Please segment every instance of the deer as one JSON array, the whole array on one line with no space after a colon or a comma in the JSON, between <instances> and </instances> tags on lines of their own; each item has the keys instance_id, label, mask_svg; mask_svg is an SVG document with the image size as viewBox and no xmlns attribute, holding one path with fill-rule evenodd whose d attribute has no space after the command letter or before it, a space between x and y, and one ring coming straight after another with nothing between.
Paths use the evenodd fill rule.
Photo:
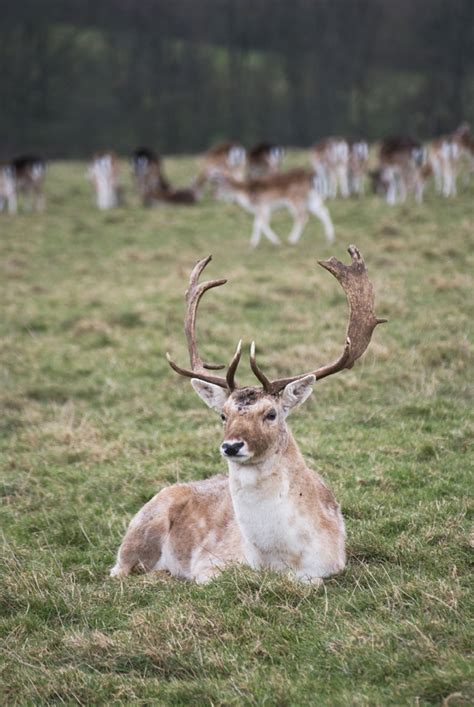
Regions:
<instances>
[{"instance_id":1,"label":"deer","mask_svg":"<svg viewBox=\"0 0 474 707\"><path fill-rule=\"evenodd\" d=\"M44 184L44 179L46 171L46 164L44 159L36 155L27 154L14 158L11 162L11 168L13 172L15 185L15 189L17 196L22 195L25 200L25 206L26 210L33 210L37 212L43 211L45 207Z\"/></svg>"},{"instance_id":2,"label":"deer","mask_svg":"<svg viewBox=\"0 0 474 707\"><path fill-rule=\"evenodd\" d=\"M218 185L217 196L238 204L248 212L254 215L254 220L250 244L254 249L258 245L262 234L274 245L280 245L280 239L270 226L270 218L273 211L280 208L288 208L295 222L288 238L289 244L297 244L308 220L308 211L316 216L323 224L326 238L329 243L334 240L334 227L328 210L319 192L317 176L310 170L299 168L289 171L255 179L242 180L221 176L217 178Z\"/></svg>"},{"instance_id":3,"label":"deer","mask_svg":"<svg viewBox=\"0 0 474 707\"><path fill-rule=\"evenodd\" d=\"M369 151L368 143L364 140L359 139L349 143L348 172L348 183L349 193L354 196L364 196L364 180L368 169Z\"/></svg>"},{"instance_id":4,"label":"deer","mask_svg":"<svg viewBox=\"0 0 474 707\"><path fill-rule=\"evenodd\" d=\"M150 572L163 570L176 577L204 584L232 565L247 565L257 570L269 569L289 574L293 580L318 586L325 578L342 571L346 563L344 522L340 507L326 483L308 467L286 421L287 416L309 398L316 381L352 367L368 347L375 327L386 320L375 317L374 295L363 258L355 246L349 246L351 263L348 267L334 257L318 263L338 280L346 294L350 312L344 347L338 359L309 372L271 381L257 363L255 343L250 348L250 368L261 386L239 387L235 378L241 355L241 340L223 376L214 373L225 366L205 362L198 350L196 335L197 306L205 292L226 283L225 278L199 283L201 273L211 260L211 255L199 261L191 272L186 297L185 331L191 368L182 368L167 354L168 363L176 373L191 380L192 387L206 405L219 415L224 425L224 437L219 449L228 466L228 475L221 474L202 480L174 484L163 489L144 505L131 520L110 573L112 577L125 577L133 571Z\"/></svg>"},{"instance_id":5,"label":"deer","mask_svg":"<svg viewBox=\"0 0 474 707\"><path fill-rule=\"evenodd\" d=\"M119 170L118 161L116 155L110 151L104 151L95 153L89 166L87 175L93 183L95 189L97 206L101 210L106 210L117 207L120 203L121 199L121 188L119 184Z\"/></svg>"},{"instance_id":6,"label":"deer","mask_svg":"<svg viewBox=\"0 0 474 707\"><path fill-rule=\"evenodd\" d=\"M218 176L226 176L238 179L244 179L246 171L247 159L246 150L240 143L234 142L224 142L216 145L209 149L202 157L202 165L200 173L194 181L193 189L199 198L205 186L209 182L213 182Z\"/></svg>"},{"instance_id":7,"label":"deer","mask_svg":"<svg viewBox=\"0 0 474 707\"><path fill-rule=\"evenodd\" d=\"M146 147L136 148L132 155L132 168L136 183L139 196L144 207L149 206L153 204L155 200L155 194L157 191L164 192L170 190L170 185L163 172L161 158L152 150Z\"/></svg>"},{"instance_id":8,"label":"deer","mask_svg":"<svg viewBox=\"0 0 474 707\"><path fill-rule=\"evenodd\" d=\"M280 170L284 155L284 151L282 147L267 142L263 142L256 145L248 151L248 178L255 178L275 174Z\"/></svg>"},{"instance_id":9,"label":"deer","mask_svg":"<svg viewBox=\"0 0 474 707\"><path fill-rule=\"evenodd\" d=\"M426 151L420 143L410 137L399 136L386 139L382 142L379 152L380 165L377 177L378 184L384 187L386 202L391 205L405 201L409 192L414 194L415 199L418 203L422 202L426 181L431 173L431 169L426 166Z\"/></svg>"},{"instance_id":10,"label":"deer","mask_svg":"<svg viewBox=\"0 0 474 707\"><path fill-rule=\"evenodd\" d=\"M339 192L345 198L350 195L348 178L349 160L349 146L347 142L344 138L327 138L317 143L313 148L311 152L311 160L312 166L318 178L320 192L324 198L335 198Z\"/></svg>"},{"instance_id":11,"label":"deer","mask_svg":"<svg viewBox=\"0 0 474 707\"><path fill-rule=\"evenodd\" d=\"M429 144L429 160L434 174L436 189L438 193L446 197L452 197L457 195L457 179L463 159L467 164L468 173L474 171L474 141L468 123L463 123L453 133L438 138Z\"/></svg>"},{"instance_id":12,"label":"deer","mask_svg":"<svg viewBox=\"0 0 474 707\"><path fill-rule=\"evenodd\" d=\"M16 214L18 209L17 200L17 195L15 175L15 171L11 162L2 162L0 165L0 212L6 209L9 214Z\"/></svg>"},{"instance_id":13,"label":"deer","mask_svg":"<svg viewBox=\"0 0 474 707\"><path fill-rule=\"evenodd\" d=\"M187 205L196 203L197 199L194 190L190 188L174 188L165 176L163 171L161 158L154 152L146 148L138 148L132 155L132 167L136 181L139 195L141 199L143 206L147 207L159 204L182 204Z\"/></svg>"}]
</instances>

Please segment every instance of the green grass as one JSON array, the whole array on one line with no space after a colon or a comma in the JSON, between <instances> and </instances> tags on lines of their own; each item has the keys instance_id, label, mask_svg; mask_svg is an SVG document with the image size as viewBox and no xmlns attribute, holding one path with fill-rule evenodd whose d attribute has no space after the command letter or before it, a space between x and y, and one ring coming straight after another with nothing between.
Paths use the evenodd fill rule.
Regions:
<instances>
[{"instance_id":1,"label":"green grass","mask_svg":"<svg viewBox=\"0 0 474 707\"><path fill-rule=\"evenodd\" d=\"M5 704L321 705L462 705L474 698L468 660L473 637L469 630L469 497L472 486L472 318L474 219L472 183L454 200L437 200L431 192L423 205L407 204L391 208L374 197L329 203L336 229L336 245L326 245L319 222L311 219L298 246L249 250L250 217L234 206L206 200L194 208L139 209L130 187L127 207L106 214L95 210L82 164L52 164L47 178L48 208L43 215L0 216L2 297L1 350L2 369L1 476L3 555L0 583L0 693ZM270 375L284 375L322 365L339 353L345 331L346 301L336 281L315 263L333 254L348 261L346 246L353 242L362 250L377 293L377 313L391 321L377 330L367 355L352 370L321 382L304 408L292 417L292 427L308 462L328 480L341 504L347 522L349 562L346 571L317 590L295 585L280 575L232 569L205 588L160 575L131 577L123 582L108 580L108 571L131 515L162 485L209 476L224 469L218 453L221 423L201 404L188 383L171 372L163 356L167 349L183 364L187 363L182 332L183 296L190 267L200 257L213 253L208 276L229 278L229 284L211 293L201 307L200 341L207 358L229 361L238 339L257 339L260 363ZM170 178L184 185L196 171L196 163L186 159L169 161ZM277 232L288 233L290 220L284 214L274 219ZM247 362L242 364L239 381L253 383Z\"/></svg>"}]
</instances>

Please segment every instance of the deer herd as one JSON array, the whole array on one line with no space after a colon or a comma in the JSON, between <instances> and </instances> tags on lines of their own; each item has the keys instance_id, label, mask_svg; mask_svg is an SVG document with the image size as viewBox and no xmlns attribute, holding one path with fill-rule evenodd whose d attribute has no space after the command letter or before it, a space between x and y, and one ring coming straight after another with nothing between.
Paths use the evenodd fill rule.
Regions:
<instances>
[{"instance_id":1,"label":"deer herd","mask_svg":"<svg viewBox=\"0 0 474 707\"><path fill-rule=\"evenodd\" d=\"M281 240L270 225L272 213L278 209L287 209L293 219L293 225L288 237L289 244L297 243L311 213L321 222L328 243L334 240L334 227L326 202L339 196L343 198L364 196L366 181L371 183L373 192L383 197L391 205L405 201L410 194L418 202L422 202L427 182L433 179L436 192L445 197L456 197L458 177L463 168L467 180L474 171L474 138L467 123L463 123L453 132L425 144L405 135L386 139L370 151L367 141L360 139L351 141L340 137L325 138L310 149L308 168L281 169L285 153L281 146L263 142L247 150L240 143L228 142L216 145L202 155L198 175L187 188L174 188L164 172L162 159L151 149L141 146L131 155L131 166L139 201L145 207L163 204L191 206L202 199L206 189L210 188L216 198L236 203L254 217L250 245L257 246L262 235L277 246ZM0 209L13 214L18 212L18 196L24 198L25 209L43 210L45 205L44 192L45 161L37 156L27 155L0 164ZM102 210L114 208L125 203L120 160L112 150L95 153L88 166L87 177L93 183L97 207Z\"/></svg>"}]
</instances>

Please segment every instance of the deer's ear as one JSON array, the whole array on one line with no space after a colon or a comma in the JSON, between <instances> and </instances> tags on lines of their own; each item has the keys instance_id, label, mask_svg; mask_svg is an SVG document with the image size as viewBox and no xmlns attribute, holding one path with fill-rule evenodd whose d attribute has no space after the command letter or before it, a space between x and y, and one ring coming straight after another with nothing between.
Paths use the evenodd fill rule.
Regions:
<instances>
[{"instance_id":1,"label":"deer's ear","mask_svg":"<svg viewBox=\"0 0 474 707\"><path fill-rule=\"evenodd\" d=\"M282 405L285 416L289 414L292 409L304 403L311 394L313 390L313 386L316 380L315 375L310 375L288 384L285 388L282 395Z\"/></svg>"},{"instance_id":2,"label":"deer's ear","mask_svg":"<svg viewBox=\"0 0 474 707\"><path fill-rule=\"evenodd\" d=\"M204 402L212 409L216 410L217 412L221 412L224 405L228 397L229 393L221 387L195 378L191 379L191 383L194 389Z\"/></svg>"}]
</instances>

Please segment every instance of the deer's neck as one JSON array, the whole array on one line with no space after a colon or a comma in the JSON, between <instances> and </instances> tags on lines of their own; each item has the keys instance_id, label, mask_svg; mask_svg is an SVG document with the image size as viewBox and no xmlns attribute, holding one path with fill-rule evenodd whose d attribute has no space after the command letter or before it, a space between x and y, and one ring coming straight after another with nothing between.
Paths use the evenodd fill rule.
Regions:
<instances>
[{"instance_id":1,"label":"deer's neck","mask_svg":"<svg viewBox=\"0 0 474 707\"><path fill-rule=\"evenodd\" d=\"M289 477L306 467L303 457L291 432L287 430L281 448L271 456L261 461L239 464L231 459L228 460L231 493L235 494L246 489L250 491L259 489L266 492L271 486L277 493L282 493L288 485Z\"/></svg>"}]
</instances>

